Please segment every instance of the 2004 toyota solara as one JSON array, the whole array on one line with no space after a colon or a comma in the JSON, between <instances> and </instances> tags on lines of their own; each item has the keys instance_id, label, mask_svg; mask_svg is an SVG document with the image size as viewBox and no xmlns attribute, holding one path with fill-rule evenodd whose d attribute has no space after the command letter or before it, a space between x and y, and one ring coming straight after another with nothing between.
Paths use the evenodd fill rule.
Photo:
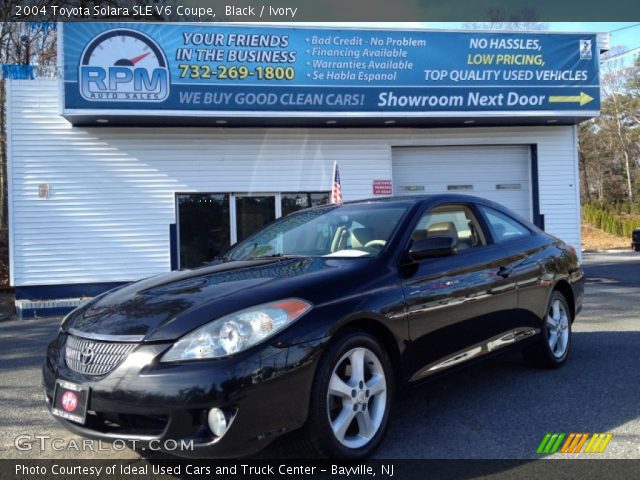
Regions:
<instances>
[{"instance_id":1,"label":"2004 toyota solara","mask_svg":"<svg viewBox=\"0 0 640 480\"><path fill-rule=\"evenodd\" d=\"M574 249L494 202L463 195L437 195L416 197L395 197L315 207L281 218L230 249L225 255L197 268L164 274L126 285L98 296L63 319L58 336L49 346L42 376L48 409L70 430L84 436L108 440L131 439L139 442L190 441L191 449L172 453L202 457L234 457L255 453L284 433L299 429L304 452L317 456L359 458L369 455L381 442L388 424L394 394L399 386L417 383L513 348L522 349L525 360L539 367L554 368L565 363L570 349L572 323L582 304L584 284L582 267Z\"/></svg>"}]
</instances>

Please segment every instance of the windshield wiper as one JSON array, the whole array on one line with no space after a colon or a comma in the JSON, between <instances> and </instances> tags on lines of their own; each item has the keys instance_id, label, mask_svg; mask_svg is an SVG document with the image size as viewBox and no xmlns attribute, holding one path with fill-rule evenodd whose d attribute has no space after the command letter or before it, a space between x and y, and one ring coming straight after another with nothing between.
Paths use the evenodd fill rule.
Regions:
<instances>
[{"instance_id":1,"label":"windshield wiper","mask_svg":"<svg viewBox=\"0 0 640 480\"><path fill-rule=\"evenodd\" d=\"M264 259L277 258L299 258L303 256L299 255L288 254L278 253L272 253L274 254L261 255L247 258L246 260Z\"/></svg>"},{"instance_id":2,"label":"windshield wiper","mask_svg":"<svg viewBox=\"0 0 640 480\"><path fill-rule=\"evenodd\" d=\"M209 260L205 261L200 265L203 266L212 265L216 264L220 262L225 262L231 259L229 258L231 257L223 256L217 256Z\"/></svg>"}]
</instances>

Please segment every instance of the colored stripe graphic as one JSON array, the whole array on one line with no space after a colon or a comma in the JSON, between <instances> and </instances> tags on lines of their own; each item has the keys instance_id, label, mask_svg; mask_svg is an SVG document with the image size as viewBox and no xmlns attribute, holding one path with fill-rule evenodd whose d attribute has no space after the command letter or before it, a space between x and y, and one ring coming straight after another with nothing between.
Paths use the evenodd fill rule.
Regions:
<instances>
[{"instance_id":1,"label":"colored stripe graphic","mask_svg":"<svg viewBox=\"0 0 640 480\"><path fill-rule=\"evenodd\" d=\"M599 434L594 434L590 441L585 449L585 453L603 453L611 439L614 434L608 433L601 433Z\"/></svg>"},{"instance_id":2,"label":"colored stripe graphic","mask_svg":"<svg viewBox=\"0 0 640 480\"><path fill-rule=\"evenodd\" d=\"M561 443L565 436L565 435L566 434L562 433L560 434L559 434L555 442L551 448L550 451L550 453L555 453L558 449L560 447Z\"/></svg>"},{"instance_id":3,"label":"colored stripe graphic","mask_svg":"<svg viewBox=\"0 0 640 480\"><path fill-rule=\"evenodd\" d=\"M555 453L558 449L561 443L565 436L564 432L560 434L556 433L547 433L538 447L537 453L542 454Z\"/></svg>"},{"instance_id":4,"label":"colored stripe graphic","mask_svg":"<svg viewBox=\"0 0 640 480\"><path fill-rule=\"evenodd\" d=\"M544 449L551 435L550 433L547 433L543 438L537 449L537 453L540 454L544 453Z\"/></svg>"},{"instance_id":5,"label":"colored stripe graphic","mask_svg":"<svg viewBox=\"0 0 640 480\"><path fill-rule=\"evenodd\" d=\"M603 453L613 436L613 434L609 433L606 434L606 436L605 440L604 440L600 449L597 453Z\"/></svg>"},{"instance_id":6,"label":"colored stripe graphic","mask_svg":"<svg viewBox=\"0 0 640 480\"><path fill-rule=\"evenodd\" d=\"M572 453L579 453L582 449L586 441L589 437L589 433L582 433L581 436L580 440L579 440L574 448Z\"/></svg>"},{"instance_id":7,"label":"colored stripe graphic","mask_svg":"<svg viewBox=\"0 0 640 480\"><path fill-rule=\"evenodd\" d=\"M562 453L568 453L568 451L575 439L576 435L575 433L570 433L565 443L562 447L560 451Z\"/></svg>"},{"instance_id":8,"label":"colored stripe graphic","mask_svg":"<svg viewBox=\"0 0 640 480\"><path fill-rule=\"evenodd\" d=\"M580 433L572 432L567 435L563 433L546 433L537 449L537 454L553 454L557 452L568 454L576 454L582 451L585 453L603 453L614 434L610 433Z\"/></svg>"},{"instance_id":9,"label":"colored stripe graphic","mask_svg":"<svg viewBox=\"0 0 640 480\"><path fill-rule=\"evenodd\" d=\"M567 447L565 451L561 453L576 453L576 450L577 446L582 439L583 435L582 433L575 433L572 441L570 445L568 445L568 449Z\"/></svg>"}]
</instances>

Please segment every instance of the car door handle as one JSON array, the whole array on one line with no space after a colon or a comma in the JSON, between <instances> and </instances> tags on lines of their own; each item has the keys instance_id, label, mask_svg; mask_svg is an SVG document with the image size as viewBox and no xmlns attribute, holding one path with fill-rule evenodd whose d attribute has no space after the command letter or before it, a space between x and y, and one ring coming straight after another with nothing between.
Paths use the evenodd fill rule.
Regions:
<instances>
[{"instance_id":1,"label":"car door handle","mask_svg":"<svg viewBox=\"0 0 640 480\"><path fill-rule=\"evenodd\" d=\"M508 278L513 272L513 268L509 267L505 267L503 266L499 268L497 274L498 275L504 278Z\"/></svg>"}]
</instances>

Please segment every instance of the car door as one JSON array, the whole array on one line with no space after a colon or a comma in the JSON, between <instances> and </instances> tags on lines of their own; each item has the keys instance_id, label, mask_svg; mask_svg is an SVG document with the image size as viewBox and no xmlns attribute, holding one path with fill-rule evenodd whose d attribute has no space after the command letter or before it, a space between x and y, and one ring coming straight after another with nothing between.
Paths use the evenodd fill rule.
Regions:
<instances>
[{"instance_id":1,"label":"car door","mask_svg":"<svg viewBox=\"0 0 640 480\"><path fill-rule=\"evenodd\" d=\"M485 220L494 242L498 244L504 249L507 256L510 277L517 288L518 296L518 314L512 317L512 328L525 327L540 328L540 317L546 308L549 292L549 279L544 267L545 263L548 259L548 250L551 244L549 238L543 235L536 235L528 226L505 213L484 205L479 205L480 212Z\"/></svg>"},{"instance_id":2,"label":"car door","mask_svg":"<svg viewBox=\"0 0 640 480\"><path fill-rule=\"evenodd\" d=\"M501 245L490 243L490 236L486 234L484 223L478 221L478 213L471 204L443 204L424 212L417 221L407 248L415 241L431 236L451 236L457 241L457 252L450 256L431 258L413 262L405 266L402 288L405 296L411 343L407 356L410 379L417 380L482 355L487 351L487 343L503 332L505 319L512 315L517 306L517 293L508 275L501 275L507 268L506 255Z\"/></svg>"}]
</instances>

